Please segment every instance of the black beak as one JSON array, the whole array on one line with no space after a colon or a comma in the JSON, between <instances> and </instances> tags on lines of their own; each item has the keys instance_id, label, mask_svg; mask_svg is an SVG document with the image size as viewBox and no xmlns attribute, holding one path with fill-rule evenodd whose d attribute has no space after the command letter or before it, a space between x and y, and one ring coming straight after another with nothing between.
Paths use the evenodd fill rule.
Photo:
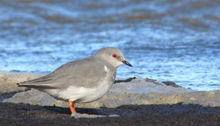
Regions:
<instances>
[{"instance_id":1,"label":"black beak","mask_svg":"<svg viewBox=\"0 0 220 126\"><path fill-rule=\"evenodd\" d=\"M122 61L122 62L127 65L131 67L133 66L128 62L125 60Z\"/></svg>"}]
</instances>

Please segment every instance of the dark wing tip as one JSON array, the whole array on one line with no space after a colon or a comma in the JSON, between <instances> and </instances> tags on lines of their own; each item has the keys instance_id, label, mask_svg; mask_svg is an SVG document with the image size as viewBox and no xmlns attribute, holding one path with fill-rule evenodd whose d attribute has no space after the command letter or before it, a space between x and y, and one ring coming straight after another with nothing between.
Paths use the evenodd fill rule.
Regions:
<instances>
[{"instance_id":1,"label":"dark wing tip","mask_svg":"<svg viewBox=\"0 0 220 126\"><path fill-rule=\"evenodd\" d=\"M25 87L27 85L23 84L27 81L23 81L25 82L19 82L15 84L19 87Z\"/></svg>"},{"instance_id":2,"label":"dark wing tip","mask_svg":"<svg viewBox=\"0 0 220 126\"><path fill-rule=\"evenodd\" d=\"M21 83L17 83L15 84L19 87L23 87L19 84Z\"/></svg>"},{"instance_id":3,"label":"dark wing tip","mask_svg":"<svg viewBox=\"0 0 220 126\"><path fill-rule=\"evenodd\" d=\"M23 87L30 88L36 88L49 89L56 89L56 87L54 87L43 85L29 85L23 84L25 85L21 84L22 83L24 83L22 82L21 83L17 83L15 84L19 87Z\"/></svg>"}]
</instances>

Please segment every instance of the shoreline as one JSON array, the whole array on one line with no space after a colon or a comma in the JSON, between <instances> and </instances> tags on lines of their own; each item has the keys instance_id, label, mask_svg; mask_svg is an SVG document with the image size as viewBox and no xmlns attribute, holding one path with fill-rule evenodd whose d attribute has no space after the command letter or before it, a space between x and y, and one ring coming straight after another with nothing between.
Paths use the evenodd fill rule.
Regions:
<instances>
[{"instance_id":1,"label":"shoreline","mask_svg":"<svg viewBox=\"0 0 220 126\"><path fill-rule=\"evenodd\" d=\"M83 104L79 104L80 107L104 107L102 106L109 107L117 107L122 105L133 104L175 104L179 103L190 104L198 104L206 106L220 106L220 99L219 101L220 94L220 90L208 91L196 91L189 89L184 88L177 85L171 86L167 86L167 84L150 79L136 78L131 78L126 80L119 80L118 83L114 84L108 93L101 98L97 101L90 103ZM34 89L28 90L25 88L21 88L17 87L16 83L19 82L28 80L43 76L43 75L31 73L16 73L0 72L0 102L24 103L27 103L35 105L53 105L53 104L61 106L65 106L63 101L57 100L45 93Z\"/></svg>"},{"instance_id":2,"label":"shoreline","mask_svg":"<svg viewBox=\"0 0 220 126\"><path fill-rule=\"evenodd\" d=\"M138 78L130 81L114 84L111 90L99 100L89 103L82 103L76 104L77 111L81 113L97 115L97 119L92 116L85 118L74 119L70 116L70 112L68 108L67 102L63 101L57 100L47 94L34 89L28 90L24 88L18 88L15 83L21 81L29 80L43 75L38 75L31 73L6 73L2 74L0 72L0 124L9 125L51 125L62 125L66 124L71 125L135 125L144 125L148 124L149 126L158 125L158 126L165 125L187 125L191 126L198 125L207 126L211 125L216 126L220 125L220 90L212 91L195 91L181 87L168 86L160 82ZM109 115L114 114L120 115L117 117L98 117L101 115Z\"/></svg>"},{"instance_id":3,"label":"shoreline","mask_svg":"<svg viewBox=\"0 0 220 126\"><path fill-rule=\"evenodd\" d=\"M10 72L0 71L0 83L4 83L5 80L6 84L8 82L20 82L28 80L33 79L46 75L46 74L35 73L29 72ZM159 84L160 85L162 83L168 86L179 87L186 88L184 89L189 89L195 91L213 91L220 90L220 89L206 90L196 90L189 88L187 88L175 83L176 82L170 81L164 81L160 82L156 80L149 78L145 78L138 76L137 77L133 76L134 77L123 78L119 78L117 77L115 81L115 83L118 83L129 82L136 79L141 79L151 82L155 82L155 84Z\"/></svg>"}]
</instances>

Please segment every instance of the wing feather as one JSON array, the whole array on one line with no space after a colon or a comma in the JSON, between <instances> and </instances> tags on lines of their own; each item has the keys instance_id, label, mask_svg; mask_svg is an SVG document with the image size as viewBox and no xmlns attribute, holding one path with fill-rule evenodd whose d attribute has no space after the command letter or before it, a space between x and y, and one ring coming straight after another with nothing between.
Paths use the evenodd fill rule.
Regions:
<instances>
[{"instance_id":1,"label":"wing feather","mask_svg":"<svg viewBox=\"0 0 220 126\"><path fill-rule=\"evenodd\" d=\"M71 85L73 85L79 87L81 86L86 87L92 87L94 86L104 79L106 75L106 72L102 69L104 69L104 65L103 62L101 62L92 58L89 58L81 60L71 62L61 66L53 72L47 75L36 79L23 82L16 84L21 87L40 88L50 89L53 88L66 88Z\"/></svg>"}]
</instances>

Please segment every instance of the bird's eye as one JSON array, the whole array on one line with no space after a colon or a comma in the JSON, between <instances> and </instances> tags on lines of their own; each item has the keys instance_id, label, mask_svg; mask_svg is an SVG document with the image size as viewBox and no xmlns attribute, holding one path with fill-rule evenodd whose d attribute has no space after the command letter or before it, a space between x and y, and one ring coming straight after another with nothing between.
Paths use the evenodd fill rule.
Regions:
<instances>
[{"instance_id":1,"label":"bird's eye","mask_svg":"<svg viewBox=\"0 0 220 126\"><path fill-rule=\"evenodd\" d=\"M113 54L112 57L116 58L118 56L115 54Z\"/></svg>"}]
</instances>

